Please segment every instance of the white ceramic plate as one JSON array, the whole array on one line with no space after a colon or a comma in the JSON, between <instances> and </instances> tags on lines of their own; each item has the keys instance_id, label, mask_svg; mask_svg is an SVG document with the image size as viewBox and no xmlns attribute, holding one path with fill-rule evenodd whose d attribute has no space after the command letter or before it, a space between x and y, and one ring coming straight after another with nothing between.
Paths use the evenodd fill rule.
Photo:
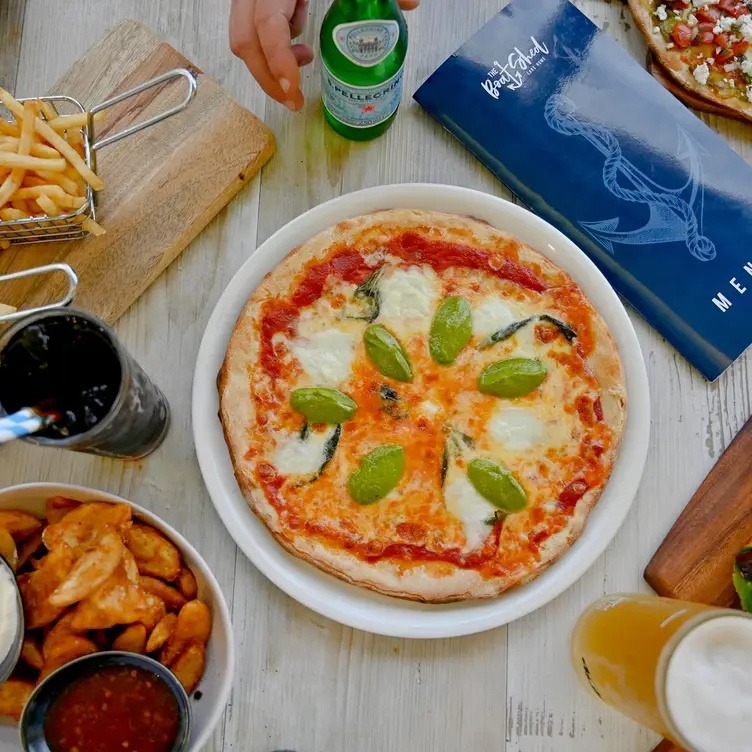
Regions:
<instances>
[{"instance_id":1,"label":"white ceramic plate","mask_svg":"<svg viewBox=\"0 0 752 752\"><path fill-rule=\"evenodd\" d=\"M355 628L395 637L440 638L470 634L496 627L527 614L552 600L582 576L612 540L630 508L643 472L649 437L649 392L643 359L633 327L618 297L598 269L575 244L539 217L509 202L483 193L458 187L426 184L403 184L366 189L329 201L296 218L269 238L238 271L219 300L207 326L198 355L193 388L193 426L196 449L203 476L216 509L233 538L251 561L273 582L297 601L325 616ZM469 215L482 219L524 241L571 274L606 320L617 343L626 373L628 414L620 452L609 483L578 541L562 558L532 582L490 600L437 605L423 604L377 594L345 583L288 554L249 509L237 485L218 416L217 377L234 324L249 296L266 275L295 247L342 219L386 208L411 208Z\"/></svg>"},{"instance_id":2,"label":"white ceramic plate","mask_svg":"<svg viewBox=\"0 0 752 752\"><path fill-rule=\"evenodd\" d=\"M21 509L43 518L46 498L58 495L82 501L96 500L131 504L135 517L152 525L163 533L179 548L184 559L196 576L199 596L211 610L213 623L207 650L207 661L205 673L198 688L202 694L201 700L192 699L192 731L189 752L198 752L204 747L221 716L230 694L235 663L233 632L228 608L217 581L206 563L193 546L173 528L151 512L118 496L84 487L51 483L34 483L15 486L0 490L0 509ZM21 749L17 726L6 719L0 719L0 752L17 752Z\"/></svg>"}]
</instances>

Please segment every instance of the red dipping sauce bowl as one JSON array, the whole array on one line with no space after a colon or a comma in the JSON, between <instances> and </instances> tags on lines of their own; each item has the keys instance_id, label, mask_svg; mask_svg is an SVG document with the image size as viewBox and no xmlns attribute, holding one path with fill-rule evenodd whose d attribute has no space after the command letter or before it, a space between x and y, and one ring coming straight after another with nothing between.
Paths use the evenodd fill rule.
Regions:
<instances>
[{"instance_id":1,"label":"red dipping sauce bowl","mask_svg":"<svg viewBox=\"0 0 752 752\"><path fill-rule=\"evenodd\" d=\"M25 752L108 752L127 749L131 752L182 752L188 748L190 738L191 710L188 695L172 672L154 659L134 653L112 651L89 655L66 664L51 674L34 690L25 707L20 723L21 745Z\"/></svg>"}]
</instances>

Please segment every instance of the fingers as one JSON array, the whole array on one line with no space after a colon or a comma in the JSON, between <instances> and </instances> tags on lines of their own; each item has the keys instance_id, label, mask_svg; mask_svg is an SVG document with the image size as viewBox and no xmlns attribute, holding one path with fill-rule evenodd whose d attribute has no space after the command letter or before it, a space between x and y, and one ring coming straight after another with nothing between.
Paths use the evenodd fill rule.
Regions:
<instances>
[{"instance_id":1,"label":"fingers","mask_svg":"<svg viewBox=\"0 0 752 752\"><path fill-rule=\"evenodd\" d=\"M266 94L294 111L303 106L303 96L299 89L299 79L298 66L309 64L313 58L313 51L306 45L291 45L291 38L297 35L304 25L307 12L307 2L300 0L296 4L295 0L232 0L230 20L230 45L233 53L244 61L249 70ZM267 58L267 53L261 38L270 33L271 37L266 43L267 47L274 56L275 66L274 71ZM280 16L284 23L282 28L276 15ZM264 19L263 26L259 26L258 17ZM280 78L288 85L286 91ZM289 13L290 21L285 14Z\"/></svg>"},{"instance_id":2,"label":"fingers","mask_svg":"<svg viewBox=\"0 0 752 752\"><path fill-rule=\"evenodd\" d=\"M419 6L420 0L399 0L399 4L401 9L407 11L416 9Z\"/></svg>"},{"instance_id":3,"label":"fingers","mask_svg":"<svg viewBox=\"0 0 752 752\"><path fill-rule=\"evenodd\" d=\"M285 95L291 98L299 91L299 74L297 60L292 51L291 21L295 8L295 2L281 2L277 0L257 0L255 16L257 34L269 70L279 84Z\"/></svg>"},{"instance_id":4,"label":"fingers","mask_svg":"<svg viewBox=\"0 0 752 752\"><path fill-rule=\"evenodd\" d=\"M309 10L308 0L297 0L297 4L295 8L294 12L290 21L291 37L294 39L302 33L305 27Z\"/></svg>"}]
</instances>

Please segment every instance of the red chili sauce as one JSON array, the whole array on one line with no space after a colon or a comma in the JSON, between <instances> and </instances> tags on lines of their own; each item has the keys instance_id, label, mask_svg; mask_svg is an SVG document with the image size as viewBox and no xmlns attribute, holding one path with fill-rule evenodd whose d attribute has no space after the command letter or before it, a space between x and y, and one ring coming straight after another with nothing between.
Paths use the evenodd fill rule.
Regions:
<instances>
[{"instance_id":1,"label":"red chili sauce","mask_svg":"<svg viewBox=\"0 0 752 752\"><path fill-rule=\"evenodd\" d=\"M148 670L131 666L110 666L77 679L67 686L53 702L47 714L44 728L46 741L52 752L109 752L125 750L132 752L170 752L179 730L180 716L177 701L164 681Z\"/></svg>"}]
</instances>

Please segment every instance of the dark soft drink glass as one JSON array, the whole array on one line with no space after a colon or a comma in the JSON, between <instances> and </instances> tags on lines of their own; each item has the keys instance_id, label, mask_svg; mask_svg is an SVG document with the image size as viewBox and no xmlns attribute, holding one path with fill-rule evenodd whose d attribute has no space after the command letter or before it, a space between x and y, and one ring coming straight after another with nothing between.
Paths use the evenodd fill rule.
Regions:
<instances>
[{"instance_id":1,"label":"dark soft drink glass","mask_svg":"<svg viewBox=\"0 0 752 752\"><path fill-rule=\"evenodd\" d=\"M62 308L32 314L18 321L0 336L0 414L10 414L24 407L37 407L58 413L59 417L51 426L24 439L32 443L121 459L137 459L154 451L164 441L169 425L169 406L164 395L122 345L108 326L93 315L77 310Z\"/></svg>"}]
</instances>

